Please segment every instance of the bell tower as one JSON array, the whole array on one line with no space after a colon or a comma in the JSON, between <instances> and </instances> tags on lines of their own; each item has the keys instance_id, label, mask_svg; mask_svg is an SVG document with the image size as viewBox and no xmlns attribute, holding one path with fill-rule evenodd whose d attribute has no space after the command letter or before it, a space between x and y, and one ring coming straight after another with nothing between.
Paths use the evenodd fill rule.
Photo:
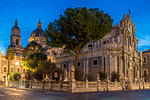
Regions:
<instances>
[{"instance_id":1,"label":"bell tower","mask_svg":"<svg viewBox=\"0 0 150 100\"><path fill-rule=\"evenodd\" d=\"M18 22L16 18L15 24L12 28L11 33L10 40L11 38L9 47L13 48L15 51L16 55L20 55L22 52L23 48L21 44L21 35L20 37L21 32L19 27L18 26Z\"/></svg>"}]
</instances>

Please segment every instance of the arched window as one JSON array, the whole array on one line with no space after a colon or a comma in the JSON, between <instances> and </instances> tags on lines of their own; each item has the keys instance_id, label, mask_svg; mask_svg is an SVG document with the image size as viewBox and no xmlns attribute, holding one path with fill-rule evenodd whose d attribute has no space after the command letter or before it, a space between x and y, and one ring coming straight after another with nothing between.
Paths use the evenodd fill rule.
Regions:
<instances>
[{"instance_id":1,"label":"arched window","mask_svg":"<svg viewBox=\"0 0 150 100\"><path fill-rule=\"evenodd\" d=\"M23 69L23 73L25 73L25 69Z\"/></svg>"},{"instance_id":2,"label":"arched window","mask_svg":"<svg viewBox=\"0 0 150 100\"><path fill-rule=\"evenodd\" d=\"M4 72L6 72L6 67L4 67Z\"/></svg>"},{"instance_id":3,"label":"arched window","mask_svg":"<svg viewBox=\"0 0 150 100\"><path fill-rule=\"evenodd\" d=\"M17 38L16 40L16 45L20 44L19 43L19 40Z\"/></svg>"},{"instance_id":4,"label":"arched window","mask_svg":"<svg viewBox=\"0 0 150 100\"><path fill-rule=\"evenodd\" d=\"M17 72L19 72L19 68L18 67Z\"/></svg>"}]
</instances>

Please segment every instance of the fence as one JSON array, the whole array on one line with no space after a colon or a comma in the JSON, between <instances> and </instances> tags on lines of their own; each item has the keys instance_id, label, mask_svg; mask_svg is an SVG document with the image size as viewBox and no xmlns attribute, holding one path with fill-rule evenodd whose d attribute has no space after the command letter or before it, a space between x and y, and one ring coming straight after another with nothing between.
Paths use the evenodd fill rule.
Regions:
<instances>
[{"instance_id":1,"label":"fence","mask_svg":"<svg viewBox=\"0 0 150 100\"><path fill-rule=\"evenodd\" d=\"M88 92L105 91L110 91L123 90L127 90L127 89L131 90L146 89L150 89L150 82L129 82L131 83L127 82L108 82L110 81L103 82L97 81L91 82L87 80L85 81L73 81L75 82L67 81L68 82L60 81L46 81L48 82L36 81L32 82L32 88L35 89L41 89L57 91L61 91L76 92ZM25 81L22 81L18 82L10 82L10 86L17 86L26 88L25 87L26 83ZM1 82L0 85L4 85L4 82ZM31 86L31 82L29 82L30 86L29 89Z\"/></svg>"}]
</instances>

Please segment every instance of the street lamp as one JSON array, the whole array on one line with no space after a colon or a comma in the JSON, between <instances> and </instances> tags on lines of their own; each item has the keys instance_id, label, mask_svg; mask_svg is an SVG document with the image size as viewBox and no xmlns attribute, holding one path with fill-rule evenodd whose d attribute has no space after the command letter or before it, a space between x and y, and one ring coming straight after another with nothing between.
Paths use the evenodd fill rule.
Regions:
<instances>
[{"instance_id":1,"label":"street lamp","mask_svg":"<svg viewBox=\"0 0 150 100\"><path fill-rule=\"evenodd\" d=\"M19 65L19 62L16 62L15 65Z\"/></svg>"}]
</instances>

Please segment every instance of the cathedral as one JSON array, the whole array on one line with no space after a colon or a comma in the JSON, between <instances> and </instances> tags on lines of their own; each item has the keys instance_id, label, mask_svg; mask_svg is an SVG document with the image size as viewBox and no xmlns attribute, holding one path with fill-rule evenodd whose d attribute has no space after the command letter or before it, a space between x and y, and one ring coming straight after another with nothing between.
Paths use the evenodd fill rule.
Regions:
<instances>
[{"instance_id":1,"label":"cathedral","mask_svg":"<svg viewBox=\"0 0 150 100\"><path fill-rule=\"evenodd\" d=\"M137 81L141 78L143 77L142 74L142 61L143 63L142 56L142 52L138 52L138 40L135 35L135 26L133 22L131 20L130 14L126 14L128 15L124 15L124 17L120 22L119 24L113 25L113 29L103 38L95 42L89 43L82 51L78 62L78 66L82 67L84 74L92 73L96 75L98 72L103 71L107 73L109 78L111 78L111 73L114 71L118 73L119 73L120 76L124 76L126 80L132 81ZM68 71L70 71L71 65L73 64L74 60L74 56L71 56L63 53L63 49L61 49L57 54L55 58L57 66L58 66L62 67Z\"/></svg>"},{"instance_id":2,"label":"cathedral","mask_svg":"<svg viewBox=\"0 0 150 100\"><path fill-rule=\"evenodd\" d=\"M119 24L113 25L113 29L104 37L98 41L87 44L80 54L80 57L78 62L78 66L82 67L84 74L92 73L96 75L99 71L103 71L107 73L109 78L110 78L113 71L117 72L120 76L124 75L125 79L131 81L138 81L138 79L142 78L142 61L143 63L142 56L142 52L138 52L138 40L135 35L135 26L133 22L131 20L130 14L126 14L128 15L124 15L124 17L120 22ZM63 53L63 48L53 48L46 45L46 39L44 36L44 32L42 28L42 24L40 20L38 21L37 27L31 34L29 40L28 38L29 44L32 40L36 42L42 46L44 50L44 52L52 62L55 62L57 66L67 70L69 73L71 67L74 62L75 57L67 54ZM21 44L21 35L20 37L21 31L19 27L18 28L18 24L17 19L11 31L11 35L10 37L11 41L9 47L12 47L15 51L16 55L14 60L11 61L10 71L11 73L20 72L22 76L22 80L23 78L24 80L25 76L26 69L24 69L21 63L22 63L22 58L21 53L22 55L23 48ZM3 81L5 80L7 72L8 62L6 58L5 59L5 55L0 53L0 80Z\"/></svg>"}]
</instances>

